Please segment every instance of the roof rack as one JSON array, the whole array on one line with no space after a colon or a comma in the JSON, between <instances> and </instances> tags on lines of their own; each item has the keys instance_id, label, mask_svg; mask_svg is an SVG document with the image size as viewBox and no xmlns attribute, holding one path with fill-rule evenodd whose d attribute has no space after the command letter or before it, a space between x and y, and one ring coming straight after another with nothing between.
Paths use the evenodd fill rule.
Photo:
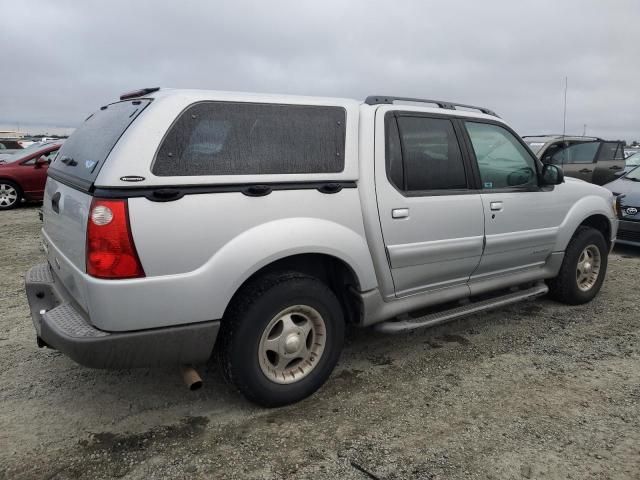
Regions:
<instances>
[{"instance_id":1,"label":"roof rack","mask_svg":"<svg viewBox=\"0 0 640 480\"><path fill-rule=\"evenodd\" d=\"M388 104L392 104L397 101L421 103L428 103L436 105L440 108L452 110L456 110L459 107L477 110L484 114L499 117L496 113L489 109L482 107L451 102L446 101L426 99L403 97L372 95L374 96L369 96L365 99L365 103L369 105Z\"/></svg>"},{"instance_id":2,"label":"roof rack","mask_svg":"<svg viewBox=\"0 0 640 480\"><path fill-rule=\"evenodd\" d=\"M599 137L587 136L580 135L564 134L542 134L538 135L527 135L520 137L523 138L548 137L555 137L559 138L566 137L574 137L587 139L591 139L595 141L601 141L603 140Z\"/></svg>"}]
</instances>

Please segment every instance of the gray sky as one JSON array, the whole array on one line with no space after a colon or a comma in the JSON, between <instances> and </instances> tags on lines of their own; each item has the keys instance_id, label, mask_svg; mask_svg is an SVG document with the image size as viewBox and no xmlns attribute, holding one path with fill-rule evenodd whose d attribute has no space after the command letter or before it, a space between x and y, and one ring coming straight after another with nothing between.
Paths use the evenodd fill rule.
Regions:
<instances>
[{"instance_id":1,"label":"gray sky","mask_svg":"<svg viewBox=\"0 0 640 480\"><path fill-rule=\"evenodd\" d=\"M567 133L581 133L587 123L587 134L640 141L640 1L634 0L438 1L348 1L344 0L288 1L199 1L163 2L139 1L59 1L0 0L1 23L0 40L5 55L0 70L0 124L74 126L96 107L115 99L124 91L147 86L157 86L340 96L362 99L369 94L419 96L483 105L496 111L521 133L561 132L564 77L569 76Z\"/></svg>"}]
</instances>

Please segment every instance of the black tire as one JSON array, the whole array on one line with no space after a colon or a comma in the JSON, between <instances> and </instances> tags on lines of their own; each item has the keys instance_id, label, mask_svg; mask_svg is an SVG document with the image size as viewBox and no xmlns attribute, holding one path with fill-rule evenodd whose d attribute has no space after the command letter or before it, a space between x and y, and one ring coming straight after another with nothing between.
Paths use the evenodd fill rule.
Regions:
<instances>
[{"instance_id":1,"label":"black tire","mask_svg":"<svg viewBox=\"0 0 640 480\"><path fill-rule=\"evenodd\" d=\"M319 279L296 272L283 272L264 276L252 281L241 290L231 304L223 321L218 348L219 358L226 379L237 387L248 400L266 407L277 407L296 402L312 394L324 384L337 363L343 346L345 325L342 307L335 294ZM296 305L309 306L321 315L325 328L325 340L324 350L316 360L315 366L302 378L294 383L280 384L267 377L261 368L259 356L261 338L267 327L279 312Z\"/></svg>"},{"instance_id":2,"label":"black tire","mask_svg":"<svg viewBox=\"0 0 640 480\"><path fill-rule=\"evenodd\" d=\"M571 305L583 304L592 300L599 292L606 275L608 256L607 244L601 232L591 227L579 227L570 241L566 249L562 265L558 276L547 281L550 297L560 302ZM583 251L592 244L600 251L600 267L597 279L593 285L586 291L579 288L577 273L578 262Z\"/></svg>"},{"instance_id":3,"label":"black tire","mask_svg":"<svg viewBox=\"0 0 640 480\"><path fill-rule=\"evenodd\" d=\"M0 180L0 210L9 210L17 207L21 203L22 197L22 192L19 186L13 182L6 180ZM6 195L7 190L12 188L15 193L16 197L13 199Z\"/></svg>"}]
</instances>

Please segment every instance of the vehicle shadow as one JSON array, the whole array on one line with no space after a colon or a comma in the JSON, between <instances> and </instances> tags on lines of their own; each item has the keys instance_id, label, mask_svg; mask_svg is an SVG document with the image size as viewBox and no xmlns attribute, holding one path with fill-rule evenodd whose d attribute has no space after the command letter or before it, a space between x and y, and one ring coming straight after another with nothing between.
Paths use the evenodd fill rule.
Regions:
<instances>
[{"instance_id":1,"label":"vehicle shadow","mask_svg":"<svg viewBox=\"0 0 640 480\"><path fill-rule=\"evenodd\" d=\"M628 245L616 244L613 249L613 253L619 255L623 258L640 258L640 247L636 247Z\"/></svg>"}]
</instances>

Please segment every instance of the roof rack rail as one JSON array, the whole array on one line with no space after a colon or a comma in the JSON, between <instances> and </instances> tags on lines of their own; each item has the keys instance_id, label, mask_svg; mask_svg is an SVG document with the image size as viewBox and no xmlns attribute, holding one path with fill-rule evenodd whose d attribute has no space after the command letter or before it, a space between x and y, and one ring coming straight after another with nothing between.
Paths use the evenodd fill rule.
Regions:
<instances>
[{"instance_id":1,"label":"roof rack rail","mask_svg":"<svg viewBox=\"0 0 640 480\"><path fill-rule=\"evenodd\" d=\"M578 135L568 134L541 134L539 135L525 135L520 138L524 138L547 137L574 137L588 139L592 139L596 141L602 141L603 139L599 137L591 136Z\"/></svg>"},{"instance_id":2,"label":"roof rack rail","mask_svg":"<svg viewBox=\"0 0 640 480\"><path fill-rule=\"evenodd\" d=\"M452 110L456 110L456 107L459 107L477 110L484 114L499 117L496 113L489 109L482 107L457 103L438 100L403 97L376 95L369 96L365 99L365 103L369 105L388 104L392 104L397 101L401 101L419 103L428 103L436 105L440 108Z\"/></svg>"}]
</instances>

